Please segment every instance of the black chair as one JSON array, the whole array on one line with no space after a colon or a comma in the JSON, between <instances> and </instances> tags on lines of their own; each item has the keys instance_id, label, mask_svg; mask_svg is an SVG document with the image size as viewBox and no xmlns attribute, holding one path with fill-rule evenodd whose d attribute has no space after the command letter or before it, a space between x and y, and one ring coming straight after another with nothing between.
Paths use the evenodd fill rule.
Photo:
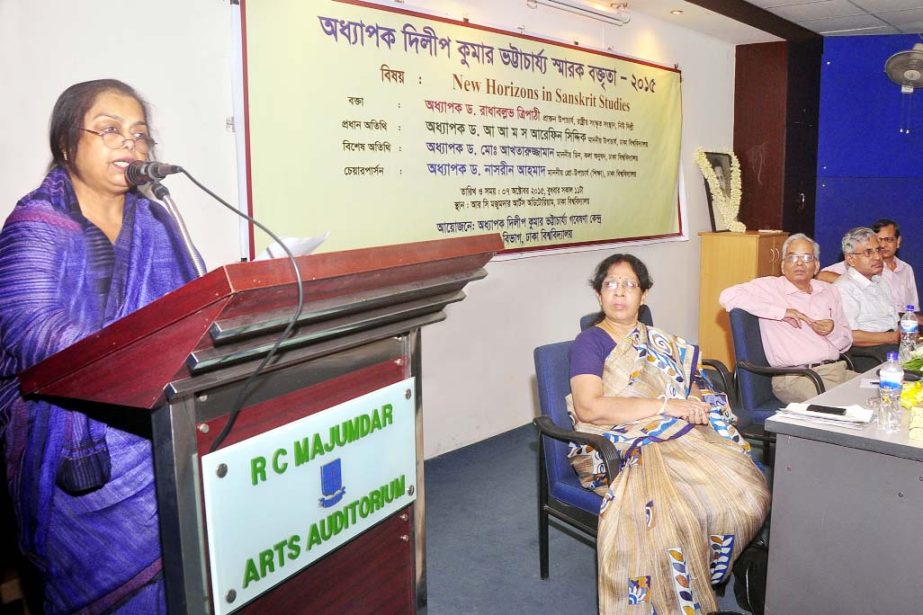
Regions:
<instances>
[{"instance_id":1,"label":"black chair","mask_svg":"<svg viewBox=\"0 0 923 615\"><path fill-rule=\"evenodd\" d=\"M732 309L729 315L734 351L737 359L735 374L738 404L736 410L739 421L738 426L746 438L763 441L763 460L770 465L772 460L771 447L776 435L767 433L763 427L765 420L786 405L773 394L771 382L772 376L786 374L799 374L811 379L818 394L825 392L825 386L820 376L811 369L795 367L771 367L766 358L761 337L758 317L740 309ZM846 355L841 355L852 370L852 361Z\"/></svg>"},{"instance_id":2,"label":"black chair","mask_svg":"<svg viewBox=\"0 0 923 615\"><path fill-rule=\"evenodd\" d=\"M620 458L613 444L603 436L575 431L567 412L565 397L570 394L569 371L569 353L572 342L568 341L540 346L534 350L534 356L539 398L542 415L533 420L539 430L538 449L539 483L538 511L539 518L540 575L543 580L549 577L549 539L549 517L553 517L595 538L602 499L596 494L583 488L568 458L569 443L586 444L596 447L604 460L607 477L610 483L618 473Z\"/></svg>"},{"instance_id":3,"label":"black chair","mask_svg":"<svg viewBox=\"0 0 923 615\"><path fill-rule=\"evenodd\" d=\"M898 345L876 345L878 346L860 347L853 346L847 351L846 356L850 358L855 365L854 370L860 372L864 372L886 361L886 356L889 351L898 351Z\"/></svg>"}]
</instances>

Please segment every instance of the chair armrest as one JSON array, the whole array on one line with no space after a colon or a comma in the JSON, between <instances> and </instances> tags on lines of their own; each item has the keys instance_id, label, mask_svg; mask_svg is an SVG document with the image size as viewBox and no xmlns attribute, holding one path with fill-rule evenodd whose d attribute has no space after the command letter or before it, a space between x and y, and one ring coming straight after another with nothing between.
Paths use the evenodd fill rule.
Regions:
<instances>
[{"instance_id":1,"label":"chair armrest","mask_svg":"<svg viewBox=\"0 0 923 615\"><path fill-rule=\"evenodd\" d=\"M825 393L825 386L821 378L815 371L806 368L788 367L776 367L760 366L747 361L737 361L737 369L744 369L751 372L763 375L772 375L799 374L808 377L814 384L818 394Z\"/></svg>"},{"instance_id":2,"label":"chair armrest","mask_svg":"<svg viewBox=\"0 0 923 615\"><path fill-rule=\"evenodd\" d=\"M733 379L729 371L722 361L715 359L701 359L702 364L707 366L715 371L718 376L722 390L728 397L732 407L737 405L734 392Z\"/></svg>"},{"instance_id":3,"label":"chair armrest","mask_svg":"<svg viewBox=\"0 0 923 615\"><path fill-rule=\"evenodd\" d=\"M607 477L610 483L618 475L621 458L614 444L602 435L560 428L547 416L539 416L533 420L541 434L561 441L593 446L599 452L604 464Z\"/></svg>"},{"instance_id":4,"label":"chair armrest","mask_svg":"<svg viewBox=\"0 0 923 615\"><path fill-rule=\"evenodd\" d=\"M880 346L866 347L862 347L852 346L848 351L852 356L870 358L882 363L886 361L886 353Z\"/></svg>"},{"instance_id":5,"label":"chair armrest","mask_svg":"<svg viewBox=\"0 0 923 615\"><path fill-rule=\"evenodd\" d=\"M847 366L850 371L856 371L854 363L852 359L849 355L845 353L840 353L840 359L846 362Z\"/></svg>"}]
</instances>

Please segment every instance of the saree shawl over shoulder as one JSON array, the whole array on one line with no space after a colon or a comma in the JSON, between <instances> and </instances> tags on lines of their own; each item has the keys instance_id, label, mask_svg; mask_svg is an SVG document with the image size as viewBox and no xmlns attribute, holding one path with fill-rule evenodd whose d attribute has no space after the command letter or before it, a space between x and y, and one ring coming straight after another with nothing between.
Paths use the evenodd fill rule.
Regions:
<instances>
[{"instance_id":1,"label":"saree shawl over shoulder","mask_svg":"<svg viewBox=\"0 0 923 615\"><path fill-rule=\"evenodd\" d=\"M125 197L122 229L114 245L82 215L67 172L57 167L48 174L40 187L17 203L0 234L0 432L3 436L8 485L18 514L20 547L45 576L46 612L108 612L142 596L144 609L157 609L164 599L156 582L160 576L160 545L150 441L41 399L24 399L18 394L18 373L194 278L194 268L184 250L174 222L163 207L129 191Z\"/></svg>"},{"instance_id":2,"label":"saree shawl over shoulder","mask_svg":"<svg viewBox=\"0 0 923 615\"><path fill-rule=\"evenodd\" d=\"M611 485L605 484L598 457L591 448L572 445L571 458L584 486L603 495L597 539L600 614L706 614L718 609L712 585L723 582L730 574L733 561L760 528L768 510L769 492L763 475L748 455L749 447L733 426L734 419L724 395L714 393L696 373L697 349L680 338L641 324L620 341L605 360L602 378L605 396L687 398L694 381L711 407L708 425L694 425L678 418L658 415L607 428L579 421L571 410L576 429L602 434L615 444L622 457L621 470Z\"/></svg>"}]
</instances>

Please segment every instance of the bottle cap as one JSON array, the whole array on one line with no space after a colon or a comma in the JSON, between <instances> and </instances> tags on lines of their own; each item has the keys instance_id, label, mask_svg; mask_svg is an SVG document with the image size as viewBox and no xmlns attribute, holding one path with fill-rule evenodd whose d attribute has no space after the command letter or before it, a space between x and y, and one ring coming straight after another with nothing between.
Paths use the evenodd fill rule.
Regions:
<instances>
[{"instance_id":1,"label":"bottle cap","mask_svg":"<svg viewBox=\"0 0 923 615\"><path fill-rule=\"evenodd\" d=\"M887 351L886 357L888 361L897 361L898 359L898 352L893 351L889 351L888 353Z\"/></svg>"}]
</instances>

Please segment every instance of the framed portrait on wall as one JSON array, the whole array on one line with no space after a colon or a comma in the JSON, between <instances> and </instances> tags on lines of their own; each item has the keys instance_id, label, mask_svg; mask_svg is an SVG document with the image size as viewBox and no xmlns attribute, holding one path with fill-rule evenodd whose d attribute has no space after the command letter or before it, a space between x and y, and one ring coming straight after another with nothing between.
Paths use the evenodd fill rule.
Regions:
<instances>
[{"instance_id":1,"label":"framed portrait on wall","mask_svg":"<svg viewBox=\"0 0 923 615\"><path fill-rule=\"evenodd\" d=\"M705 151L700 148L696 153L697 163L704 177L709 217L712 231L721 231L726 230L739 231L744 230L743 226L736 218L740 203L741 193L740 170L739 163L732 150L716 151Z\"/></svg>"},{"instance_id":2,"label":"framed portrait on wall","mask_svg":"<svg viewBox=\"0 0 923 615\"><path fill-rule=\"evenodd\" d=\"M728 153L710 152L706 152L705 154L716 176L717 181L723 197L727 198L730 194L731 157ZM707 182L706 187L708 188Z\"/></svg>"},{"instance_id":3,"label":"framed portrait on wall","mask_svg":"<svg viewBox=\"0 0 923 615\"><path fill-rule=\"evenodd\" d=\"M705 184L709 211L709 215L712 231L717 231L714 211L716 199L715 196L727 199L730 194L730 155L719 152L705 152L705 156L715 176L716 181L711 185L706 177ZM716 195L715 192L720 192L720 195Z\"/></svg>"}]
</instances>

